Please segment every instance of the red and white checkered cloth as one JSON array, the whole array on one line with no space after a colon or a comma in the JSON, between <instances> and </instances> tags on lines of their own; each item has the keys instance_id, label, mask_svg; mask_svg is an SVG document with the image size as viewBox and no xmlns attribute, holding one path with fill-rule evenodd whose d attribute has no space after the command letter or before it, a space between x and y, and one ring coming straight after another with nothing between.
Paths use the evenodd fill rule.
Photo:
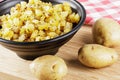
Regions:
<instances>
[{"instance_id":1,"label":"red and white checkered cloth","mask_svg":"<svg viewBox=\"0 0 120 80\"><path fill-rule=\"evenodd\" d=\"M120 0L77 0L85 7L87 15L86 14L86 19L84 24L92 25L96 20L102 17L106 17L111 18L119 22L120 24ZM0 0L0 2L2 1L4 0Z\"/></svg>"},{"instance_id":2,"label":"red and white checkered cloth","mask_svg":"<svg viewBox=\"0 0 120 80\"><path fill-rule=\"evenodd\" d=\"M77 0L85 7L87 15L86 16L85 24L91 25L98 19L102 17L106 17L111 18L119 22L120 24L120 0Z\"/></svg>"}]
</instances>

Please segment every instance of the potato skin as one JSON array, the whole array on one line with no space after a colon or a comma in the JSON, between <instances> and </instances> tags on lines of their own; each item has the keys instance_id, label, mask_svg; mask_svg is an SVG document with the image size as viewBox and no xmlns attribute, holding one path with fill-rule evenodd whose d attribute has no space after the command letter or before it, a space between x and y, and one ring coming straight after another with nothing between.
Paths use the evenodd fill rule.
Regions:
<instances>
[{"instance_id":1,"label":"potato skin","mask_svg":"<svg viewBox=\"0 0 120 80\"><path fill-rule=\"evenodd\" d=\"M87 44L82 47L80 49L78 53L78 58L81 63L86 66L96 68L100 68L105 67L111 65L116 62L118 58L118 54L117 53L114 49L102 46L103 45L93 44Z\"/></svg>"},{"instance_id":2,"label":"potato skin","mask_svg":"<svg viewBox=\"0 0 120 80\"><path fill-rule=\"evenodd\" d=\"M92 30L93 35L93 39L94 43L100 44L103 45L107 47L115 47L120 45L120 24L115 21L115 20L108 18L101 18L97 20L94 24Z\"/></svg>"},{"instance_id":3,"label":"potato skin","mask_svg":"<svg viewBox=\"0 0 120 80\"><path fill-rule=\"evenodd\" d=\"M44 55L46 56L39 57L34 60L30 65L30 69L33 74L40 80L61 80L67 73L67 66L62 58L56 56L50 55Z\"/></svg>"}]
</instances>

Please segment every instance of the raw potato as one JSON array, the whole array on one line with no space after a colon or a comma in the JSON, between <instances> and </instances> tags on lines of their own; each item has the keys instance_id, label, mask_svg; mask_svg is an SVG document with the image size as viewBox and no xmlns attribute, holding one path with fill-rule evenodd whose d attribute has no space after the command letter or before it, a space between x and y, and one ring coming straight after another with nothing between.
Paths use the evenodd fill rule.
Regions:
<instances>
[{"instance_id":1,"label":"raw potato","mask_svg":"<svg viewBox=\"0 0 120 80\"><path fill-rule=\"evenodd\" d=\"M89 67L98 68L106 67L107 66L111 65L116 62L118 58L118 54L117 53L114 49L102 46L103 45L93 44L87 44L85 45L81 48L80 49L78 54L78 58L81 63Z\"/></svg>"},{"instance_id":2,"label":"raw potato","mask_svg":"<svg viewBox=\"0 0 120 80\"><path fill-rule=\"evenodd\" d=\"M92 30L93 34L93 40L95 43L103 45L107 47L115 47L120 45L120 24L113 20L114 19L106 18L101 18L99 19L95 22L95 23L93 27L93 32Z\"/></svg>"},{"instance_id":3,"label":"raw potato","mask_svg":"<svg viewBox=\"0 0 120 80\"><path fill-rule=\"evenodd\" d=\"M35 76L40 80L61 80L67 73L67 67L63 59L59 57L50 55L44 55L46 56L39 57L33 61L30 65L30 69Z\"/></svg>"}]
</instances>

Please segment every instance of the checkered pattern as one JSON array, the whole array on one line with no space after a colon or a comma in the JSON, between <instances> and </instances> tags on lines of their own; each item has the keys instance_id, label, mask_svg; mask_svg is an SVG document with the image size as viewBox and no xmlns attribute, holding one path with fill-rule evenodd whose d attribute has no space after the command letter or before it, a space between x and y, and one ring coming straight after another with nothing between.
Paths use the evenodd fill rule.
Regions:
<instances>
[{"instance_id":1,"label":"checkered pattern","mask_svg":"<svg viewBox=\"0 0 120 80\"><path fill-rule=\"evenodd\" d=\"M119 22L120 24L120 0L77 0L85 7L87 15L86 17L85 24L91 25L98 19L102 17L106 17L111 18Z\"/></svg>"},{"instance_id":2,"label":"checkered pattern","mask_svg":"<svg viewBox=\"0 0 120 80\"><path fill-rule=\"evenodd\" d=\"M106 17L111 18L119 22L120 24L120 0L77 0L85 7L87 15L86 17L85 24L91 25L98 19L102 17ZM0 0L0 2L2 1L4 0Z\"/></svg>"}]
</instances>

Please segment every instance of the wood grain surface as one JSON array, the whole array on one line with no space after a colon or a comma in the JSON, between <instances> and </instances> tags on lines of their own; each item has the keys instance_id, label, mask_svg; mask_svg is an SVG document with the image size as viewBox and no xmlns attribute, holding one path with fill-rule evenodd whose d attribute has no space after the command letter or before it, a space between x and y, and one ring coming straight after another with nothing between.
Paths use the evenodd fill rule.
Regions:
<instances>
[{"instance_id":1,"label":"wood grain surface","mask_svg":"<svg viewBox=\"0 0 120 80\"><path fill-rule=\"evenodd\" d=\"M114 64L108 67L103 68L99 69L95 69L86 67L81 64L78 60L77 57L78 51L81 46L85 44L91 44L92 42L92 40L91 27L87 26L83 26L75 35L71 40L61 47L56 55L64 59L68 67L68 74L62 79L65 80L120 80L120 59ZM29 65L31 62L32 61L24 60L20 58L13 52L1 46L0 47L0 80L37 80L34 76L30 71L29 69ZM117 51L120 55L120 47L119 47L115 49L117 50Z\"/></svg>"}]
</instances>

